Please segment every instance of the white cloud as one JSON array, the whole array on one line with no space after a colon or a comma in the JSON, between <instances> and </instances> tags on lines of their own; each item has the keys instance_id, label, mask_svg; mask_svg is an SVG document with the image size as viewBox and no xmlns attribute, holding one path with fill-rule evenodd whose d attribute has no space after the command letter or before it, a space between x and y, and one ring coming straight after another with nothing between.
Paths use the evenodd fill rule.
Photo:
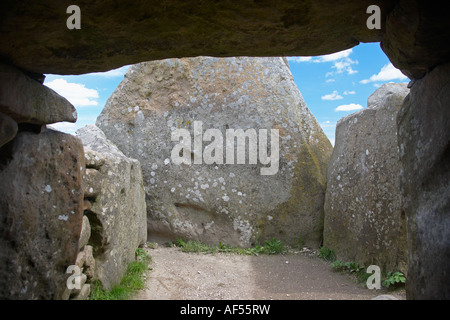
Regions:
<instances>
[{"instance_id":1,"label":"white cloud","mask_svg":"<svg viewBox=\"0 0 450 320\"><path fill-rule=\"evenodd\" d=\"M124 76L130 66L128 65L122 67L105 72L102 72L90 73L86 75L91 75L109 78Z\"/></svg>"},{"instance_id":2,"label":"white cloud","mask_svg":"<svg viewBox=\"0 0 450 320\"><path fill-rule=\"evenodd\" d=\"M48 87L52 89L62 96L64 97L76 107L93 106L97 106L98 102L95 100L99 98L98 90L86 88L84 84L66 82L68 81L59 78L52 81L44 84Z\"/></svg>"},{"instance_id":3,"label":"white cloud","mask_svg":"<svg viewBox=\"0 0 450 320\"><path fill-rule=\"evenodd\" d=\"M352 53L352 49L348 49L343 51L342 51L326 55L318 56L315 60L314 62L328 62L340 60L346 58Z\"/></svg>"},{"instance_id":4,"label":"white cloud","mask_svg":"<svg viewBox=\"0 0 450 320\"><path fill-rule=\"evenodd\" d=\"M326 55L316 56L291 57L286 58L290 61L297 62L297 63L304 62L311 62L316 63L331 62L339 60L346 58L352 53L352 49L348 49L346 50Z\"/></svg>"},{"instance_id":5,"label":"white cloud","mask_svg":"<svg viewBox=\"0 0 450 320\"><path fill-rule=\"evenodd\" d=\"M330 129L330 128L335 129L336 125L336 122L332 122L328 120L321 122L320 125L321 126L323 130Z\"/></svg>"},{"instance_id":6,"label":"white cloud","mask_svg":"<svg viewBox=\"0 0 450 320\"><path fill-rule=\"evenodd\" d=\"M46 126L50 129L59 131L75 135L76 130L78 130L80 126L74 123L62 122L56 122L58 123L54 123Z\"/></svg>"},{"instance_id":7,"label":"white cloud","mask_svg":"<svg viewBox=\"0 0 450 320\"><path fill-rule=\"evenodd\" d=\"M350 59L351 58L346 58L346 59L341 61L335 62L332 68L336 69L336 73L340 74L345 72L350 75L353 74L357 73L358 71L353 69L352 66L354 64L358 64L358 62Z\"/></svg>"},{"instance_id":8,"label":"white cloud","mask_svg":"<svg viewBox=\"0 0 450 320\"><path fill-rule=\"evenodd\" d=\"M343 97L337 93L339 92L335 90L330 94L328 94L321 97L322 100L336 100L343 99Z\"/></svg>"},{"instance_id":9,"label":"white cloud","mask_svg":"<svg viewBox=\"0 0 450 320\"><path fill-rule=\"evenodd\" d=\"M93 114L89 115L83 115L79 116L76 123L63 122L59 122L48 125L46 126L54 130L56 130L74 135L75 135L76 131L81 128L89 124L95 124L96 119L97 115Z\"/></svg>"},{"instance_id":10,"label":"white cloud","mask_svg":"<svg viewBox=\"0 0 450 320\"><path fill-rule=\"evenodd\" d=\"M308 62L312 60L312 57L310 56L307 56L303 57L287 57L288 61L291 61L297 63L304 62Z\"/></svg>"},{"instance_id":11,"label":"white cloud","mask_svg":"<svg viewBox=\"0 0 450 320\"><path fill-rule=\"evenodd\" d=\"M376 74L372 75L369 79L367 79L360 81L360 83L365 84L371 82L397 80L404 80L408 79L401 71L393 66L392 63L383 66L378 74Z\"/></svg>"},{"instance_id":12,"label":"white cloud","mask_svg":"<svg viewBox=\"0 0 450 320\"><path fill-rule=\"evenodd\" d=\"M347 90L342 93L345 95L349 95L356 94L356 92L354 91L347 91Z\"/></svg>"},{"instance_id":13,"label":"white cloud","mask_svg":"<svg viewBox=\"0 0 450 320\"><path fill-rule=\"evenodd\" d=\"M348 57L353 51L351 48L346 50L326 55L311 57L313 56L299 57L288 57L288 60L294 62L299 63L303 62L322 63L332 62L333 64L332 68L336 71L327 72L326 77L332 76L336 73L339 74L345 72L350 75L359 72L353 69L351 65L358 64L358 61L353 60Z\"/></svg>"},{"instance_id":14,"label":"white cloud","mask_svg":"<svg viewBox=\"0 0 450 320\"><path fill-rule=\"evenodd\" d=\"M336 112L343 111L350 111L363 109L363 108L360 104L356 104L352 103L351 104L343 105L338 106L335 110Z\"/></svg>"}]
</instances>

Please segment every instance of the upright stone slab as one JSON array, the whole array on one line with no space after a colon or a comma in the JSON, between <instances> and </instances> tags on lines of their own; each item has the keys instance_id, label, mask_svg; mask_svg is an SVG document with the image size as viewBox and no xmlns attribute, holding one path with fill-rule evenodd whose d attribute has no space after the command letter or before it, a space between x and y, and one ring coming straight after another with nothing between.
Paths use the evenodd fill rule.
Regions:
<instances>
[{"instance_id":1,"label":"upright stone slab","mask_svg":"<svg viewBox=\"0 0 450 320\"><path fill-rule=\"evenodd\" d=\"M390 271L407 271L407 255L405 219L400 191L400 175L402 171L397 141L396 118L403 101L409 90L404 83L390 83L383 85L369 97L367 108L338 120L336 131L336 143L328 166L327 187L325 202L324 246L333 249L341 261L354 261L366 266L373 264L378 265L384 274Z\"/></svg>"},{"instance_id":2,"label":"upright stone slab","mask_svg":"<svg viewBox=\"0 0 450 320\"><path fill-rule=\"evenodd\" d=\"M84 167L83 147L79 139L67 134L48 130L43 133L19 132L15 138L0 149L1 158L0 165L0 221L0 283L0 299L60 299L66 287L67 268L74 264L78 251L78 245L82 222L83 195L82 178Z\"/></svg>"},{"instance_id":3,"label":"upright stone slab","mask_svg":"<svg viewBox=\"0 0 450 320\"><path fill-rule=\"evenodd\" d=\"M96 123L125 155L138 159L142 166L146 193L150 238L172 240L179 238L194 239L215 244L220 242L234 245L249 246L274 237L292 245L302 244L317 247L322 242L323 212L326 168L332 147L316 120L307 107L294 81L286 58L220 58L198 57L147 62L132 66L110 98ZM242 129L244 134L254 130L257 144L253 150L268 150L268 156L276 154L269 149L278 141L279 156L262 164L260 155L256 154L255 164L250 164L248 141L245 151L236 150L234 161L226 162L227 145L235 153L235 142L226 144L226 136L230 129ZM171 136L184 128L193 141L186 141L192 152L181 153L190 164L174 164L172 154L182 139ZM208 164L204 154L216 155L217 152L224 152L212 163ZM262 148L261 134L267 137L268 145ZM207 137L209 129L216 129L214 137ZM237 164L239 155L245 157L244 164ZM202 145L199 149L192 143L195 138ZM268 167L272 168L268 175L262 174ZM278 134L271 137L271 128ZM213 143L217 148L212 153Z\"/></svg>"},{"instance_id":4,"label":"upright stone slab","mask_svg":"<svg viewBox=\"0 0 450 320\"><path fill-rule=\"evenodd\" d=\"M401 177L402 195L407 219L408 233L408 251L409 265L406 292L408 299L450 299L450 119L450 63L436 67L422 79L416 81L404 103L398 117L398 126L400 157L403 167Z\"/></svg>"},{"instance_id":5,"label":"upright stone slab","mask_svg":"<svg viewBox=\"0 0 450 320\"><path fill-rule=\"evenodd\" d=\"M138 161L127 157L113 144L108 140L100 129L93 125L89 125L76 131L85 146L86 160L86 167L85 198L91 202L91 207L84 212L89 219L91 230L91 235L88 243L93 246L96 268L96 275L105 289L110 289L121 280L129 263L135 260L135 250L147 241L146 212L146 207L141 168Z\"/></svg>"}]
</instances>

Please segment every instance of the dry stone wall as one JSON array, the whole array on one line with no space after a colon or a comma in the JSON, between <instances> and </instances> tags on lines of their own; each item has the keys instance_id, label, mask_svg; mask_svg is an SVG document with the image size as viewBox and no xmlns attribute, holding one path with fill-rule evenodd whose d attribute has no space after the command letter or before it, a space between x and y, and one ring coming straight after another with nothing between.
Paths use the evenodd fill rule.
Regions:
<instances>
[{"instance_id":1,"label":"dry stone wall","mask_svg":"<svg viewBox=\"0 0 450 320\"><path fill-rule=\"evenodd\" d=\"M88 245L91 235L91 228L89 218L85 215L83 215L82 228L81 227L80 237L78 245L79 251L74 264L71 268L69 267L67 272L71 278L66 281L66 287L61 299L64 300L88 300L91 290L91 283L96 280L95 259L93 255L93 246ZM85 210L90 207L85 199ZM76 269L72 268L76 265ZM73 288L69 288L70 285L72 287L73 284Z\"/></svg>"}]
</instances>

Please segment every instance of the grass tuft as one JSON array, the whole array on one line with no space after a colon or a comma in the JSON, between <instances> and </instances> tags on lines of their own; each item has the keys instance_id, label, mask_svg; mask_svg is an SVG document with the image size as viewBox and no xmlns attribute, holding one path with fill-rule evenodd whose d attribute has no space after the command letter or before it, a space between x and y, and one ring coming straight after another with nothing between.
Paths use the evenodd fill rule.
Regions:
<instances>
[{"instance_id":1,"label":"grass tuft","mask_svg":"<svg viewBox=\"0 0 450 320\"><path fill-rule=\"evenodd\" d=\"M256 246L252 248L233 247L229 245L220 243L215 246L205 244L201 242L192 240L186 241L182 239L178 239L173 243L170 244L179 247L183 252L194 253L207 253L211 254L216 253L234 253L243 255L276 254L283 254L287 252L287 250L280 240L266 240L264 246Z\"/></svg>"},{"instance_id":2,"label":"grass tuft","mask_svg":"<svg viewBox=\"0 0 450 320\"><path fill-rule=\"evenodd\" d=\"M143 249L139 248L136 251L136 261L131 262L128 266L124 275L120 283L116 285L110 290L103 290L101 284L98 280L91 283L91 289L90 300L125 300L130 298L139 290L145 287L144 273L149 269L148 265L150 261L150 258Z\"/></svg>"}]
</instances>

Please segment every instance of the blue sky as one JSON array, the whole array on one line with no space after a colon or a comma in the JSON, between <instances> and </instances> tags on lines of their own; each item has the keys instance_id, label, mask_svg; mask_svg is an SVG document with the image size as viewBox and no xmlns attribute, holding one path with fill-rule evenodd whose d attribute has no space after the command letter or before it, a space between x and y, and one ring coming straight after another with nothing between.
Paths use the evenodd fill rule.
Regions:
<instances>
[{"instance_id":1,"label":"blue sky","mask_svg":"<svg viewBox=\"0 0 450 320\"><path fill-rule=\"evenodd\" d=\"M288 57L289 63L295 82L299 88L307 105L334 146L335 124L342 117L362 109L366 107L367 98L381 85L388 82L409 82L408 78L401 73L398 69L394 68L380 48L379 43L359 44L353 48L329 55L310 57ZM74 76L46 75L45 84L66 98L76 107L78 114L77 124L63 123L53 124L55 128L68 133L74 133L77 129L89 124L94 124L108 98L123 78L128 66L102 73L94 73Z\"/></svg>"}]
</instances>

